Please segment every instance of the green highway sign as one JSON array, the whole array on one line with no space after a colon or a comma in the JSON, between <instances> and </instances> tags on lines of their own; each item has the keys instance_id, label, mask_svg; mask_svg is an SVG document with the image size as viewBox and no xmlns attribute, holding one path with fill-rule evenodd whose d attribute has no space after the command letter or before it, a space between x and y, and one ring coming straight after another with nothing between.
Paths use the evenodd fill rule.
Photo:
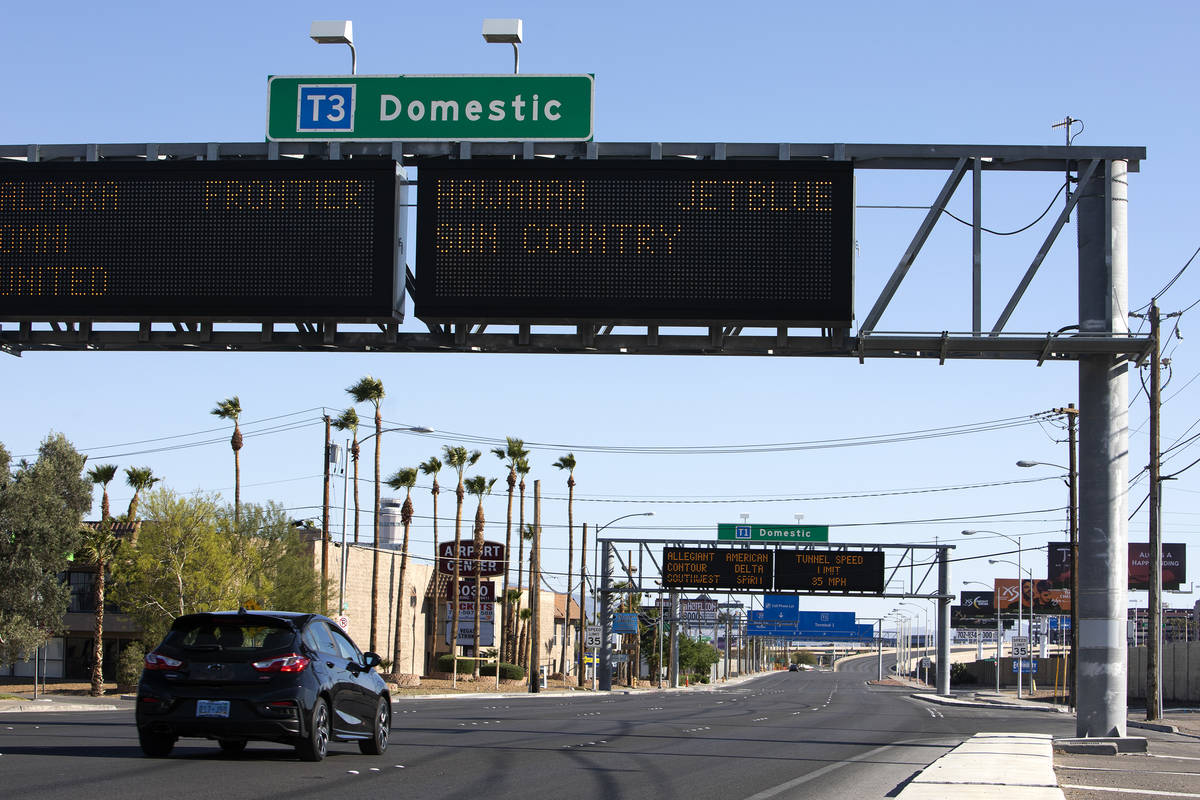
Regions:
<instances>
[{"instance_id":1,"label":"green highway sign","mask_svg":"<svg viewBox=\"0 0 1200 800\"><path fill-rule=\"evenodd\" d=\"M718 527L718 540L772 542L827 542L829 527L822 525L772 525L743 523L739 524L721 523Z\"/></svg>"},{"instance_id":2,"label":"green highway sign","mask_svg":"<svg viewBox=\"0 0 1200 800\"><path fill-rule=\"evenodd\" d=\"M371 141L455 140L460 141L590 141L593 136L593 76L589 75L527 75L272 76L268 80L267 140L273 141L336 140Z\"/></svg>"}]
</instances>

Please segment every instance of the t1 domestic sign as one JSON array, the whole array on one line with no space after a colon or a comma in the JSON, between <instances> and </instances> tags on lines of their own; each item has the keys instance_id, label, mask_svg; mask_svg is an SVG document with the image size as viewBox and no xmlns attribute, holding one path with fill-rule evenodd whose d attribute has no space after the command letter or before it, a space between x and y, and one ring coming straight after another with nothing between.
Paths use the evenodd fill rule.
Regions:
<instances>
[{"instance_id":1,"label":"t1 domestic sign","mask_svg":"<svg viewBox=\"0 0 1200 800\"><path fill-rule=\"evenodd\" d=\"M775 525L720 523L718 527L718 540L725 541L802 542L828 542L828 526Z\"/></svg>"},{"instance_id":2,"label":"t1 domestic sign","mask_svg":"<svg viewBox=\"0 0 1200 800\"><path fill-rule=\"evenodd\" d=\"M337 140L370 141L589 141L593 135L593 75L512 75L271 76L268 80L267 139L272 141Z\"/></svg>"}]
</instances>

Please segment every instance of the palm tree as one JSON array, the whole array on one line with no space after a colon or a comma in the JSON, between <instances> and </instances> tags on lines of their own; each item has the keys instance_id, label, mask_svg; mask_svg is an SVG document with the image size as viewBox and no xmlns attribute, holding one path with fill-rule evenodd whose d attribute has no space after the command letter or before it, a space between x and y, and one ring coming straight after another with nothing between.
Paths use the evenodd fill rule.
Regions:
<instances>
[{"instance_id":1,"label":"palm tree","mask_svg":"<svg viewBox=\"0 0 1200 800\"><path fill-rule=\"evenodd\" d=\"M386 392L381 381L368 375L345 390L354 398L355 403L369 402L374 406L375 438L375 447L373 537L372 541L373 553L369 649L376 652L378 607L379 547L381 492L381 441L382 427L381 404Z\"/></svg>"},{"instance_id":2,"label":"palm tree","mask_svg":"<svg viewBox=\"0 0 1200 800\"><path fill-rule=\"evenodd\" d=\"M440 561L440 556L438 548L438 514L437 510L440 487L437 477L444 464L435 455L418 465L423 475L432 476L432 485L431 490L433 505L433 546L435 562L435 567L433 575L433 620L434 642L433 650L436 664L437 645L439 636L439 612L440 598L438 594L440 574L438 568Z\"/></svg>"},{"instance_id":3,"label":"palm tree","mask_svg":"<svg viewBox=\"0 0 1200 800\"><path fill-rule=\"evenodd\" d=\"M111 516L109 498L107 488L108 484L115 478L118 468L116 465L108 464L103 465L99 465L89 470L87 474L89 478L94 484L98 484L102 486L101 522Z\"/></svg>"},{"instance_id":4,"label":"palm tree","mask_svg":"<svg viewBox=\"0 0 1200 800\"><path fill-rule=\"evenodd\" d=\"M452 661L456 664L459 613L458 592L461 564L461 534L462 512L465 494L463 474L467 468L474 465L482 455L480 451L467 451L465 447L444 445L443 452L447 464L457 472L455 534L455 542L453 551L454 569L453 581L450 594L452 598L451 607L451 653L456 655ZM452 685L456 685L457 667L452 668Z\"/></svg>"},{"instance_id":5,"label":"palm tree","mask_svg":"<svg viewBox=\"0 0 1200 800\"><path fill-rule=\"evenodd\" d=\"M350 450L350 454L353 465L353 494L354 516L354 543L357 544L359 540L359 516L358 469L360 449L357 434L360 421L355 409L352 407L347 409L330 424L340 431L351 431L352 436Z\"/></svg>"},{"instance_id":6,"label":"palm tree","mask_svg":"<svg viewBox=\"0 0 1200 800\"><path fill-rule=\"evenodd\" d=\"M465 487L469 494L479 499L474 523L475 587L475 618L473 642L473 652L476 657L474 661L473 678L479 679L480 634L482 625L481 610L482 603L481 594L481 563L484 547L484 536L485 518L482 506L484 497L490 494L497 479L488 479L483 476L476 476L466 481Z\"/></svg>"},{"instance_id":7,"label":"palm tree","mask_svg":"<svg viewBox=\"0 0 1200 800\"><path fill-rule=\"evenodd\" d=\"M516 468L519 461L528 457L529 451L524 448L523 440L513 437L506 437L506 446L502 448L493 448L491 452L508 466L507 488L508 497L505 544L505 554L506 564L503 581L503 592L504 604L501 611L504 624L501 652L506 653L511 649L508 645L514 634L509 625L509 609L508 602L509 578L511 559L511 540L513 516L513 501L517 480Z\"/></svg>"},{"instance_id":8,"label":"palm tree","mask_svg":"<svg viewBox=\"0 0 1200 800\"><path fill-rule=\"evenodd\" d=\"M521 457L516 463L515 470L519 477L519 485L520 499L518 533L519 547L517 589L521 587L523 582L524 566L523 556L524 548L524 542L530 538L525 535L525 492L526 488L525 477L531 470L529 462L527 457ZM510 651L511 663L516 663L517 656L515 639L510 642ZM515 633L516 625L516 615L520 605L520 599L518 598L517 606L513 609L511 622ZM510 622L506 618L506 623Z\"/></svg>"},{"instance_id":9,"label":"palm tree","mask_svg":"<svg viewBox=\"0 0 1200 800\"><path fill-rule=\"evenodd\" d=\"M126 515L127 521L131 523L135 522L141 492L150 488L163 479L153 476L151 467L142 467L138 468L128 467L125 471L127 485L134 489L134 494L130 501Z\"/></svg>"},{"instance_id":10,"label":"palm tree","mask_svg":"<svg viewBox=\"0 0 1200 800\"><path fill-rule=\"evenodd\" d=\"M234 513L235 529L238 525L240 517L240 451L243 445L243 439L239 424L239 418L242 411L239 398L235 396L219 401L216 406L210 413L222 419L231 419L234 424L234 430L230 442L234 454L235 466L235 482Z\"/></svg>"},{"instance_id":11,"label":"palm tree","mask_svg":"<svg viewBox=\"0 0 1200 800\"><path fill-rule=\"evenodd\" d=\"M88 526L83 527L81 540L84 552L90 556L97 570L95 585L95 613L93 663L90 695L99 697L103 692L103 640L105 581L105 568L115 555L120 542L112 531L112 524L107 486L115 478L118 466L110 464L96 466L86 473L91 481L102 486L101 522L95 528Z\"/></svg>"},{"instance_id":12,"label":"palm tree","mask_svg":"<svg viewBox=\"0 0 1200 800\"><path fill-rule=\"evenodd\" d=\"M564 620L560 662L563 666L564 680L566 680L567 668L566 651L567 631L569 627L569 603L573 573L573 493L575 485L573 474L576 464L574 454L570 452L555 461L553 465L559 469L568 471L568 479L567 483L569 491L568 508L568 526L569 538L568 549L567 598Z\"/></svg>"},{"instance_id":13,"label":"palm tree","mask_svg":"<svg viewBox=\"0 0 1200 800\"><path fill-rule=\"evenodd\" d=\"M411 491L417 481L417 468L402 468L386 481L389 487L397 491L404 489L407 493L401 509L401 520L403 527L403 537L399 578L399 586L397 596L395 626L393 664L393 672L398 675L402 652L400 643L402 630L401 626L409 543L409 533L413 515L413 505L411 499ZM415 671L415 664L411 667Z\"/></svg>"}]
</instances>

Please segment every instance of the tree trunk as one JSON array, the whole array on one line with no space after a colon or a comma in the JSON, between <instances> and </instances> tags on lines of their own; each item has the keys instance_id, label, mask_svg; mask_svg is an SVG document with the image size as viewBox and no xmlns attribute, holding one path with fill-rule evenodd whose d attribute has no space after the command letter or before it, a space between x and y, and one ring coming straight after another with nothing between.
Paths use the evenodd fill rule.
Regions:
<instances>
[{"instance_id":1,"label":"tree trunk","mask_svg":"<svg viewBox=\"0 0 1200 800\"><path fill-rule=\"evenodd\" d=\"M461 574L461 532L462 510L464 499L464 488L460 472L458 484L456 488L456 505L455 538L453 555L454 561L454 567L453 582L451 590L451 623L450 636L452 660L454 667L452 671L452 685L456 685L457 679L457 638L459 618L459 586Z\"/></svg>"},{"instance_id":2,"label":"tree trunk","mask_svg":"<svg viewBox=\"0 0 1200 800\"><path fill-rule=\"evenodd\" d=\"M519 552L518 561L518 575L517 588L522 589L524 574L524 535L525 525L524 521L525 499L525 491L526 487L523 477L519 483L520 499L518 531ZM511 613L514 627L519 619L522 602L519 598ZM518 644L514 641L511 657L514 664L524 651L518 652Z\"/></svg>"},{"instance_id":3,"label":"tree trunk","mask_svg":"<svg viewBox=\"0 0 1200 800\"><path fill-rule=\"evenodd\" d=\"M570 616L569 609L571 594L571 584L573 573L573 492L575 484L572 473L568 480L569 493L568 508L568 528L569 534L568 557L567 588L565 595L560 662L560 666L563 676L564 687L567 683L567 678L569 671L567 667L567 636L570 624Z\"/></svg>"},{"instance_id":4,"label":"tree trunk","mask_svg":"<svg viewBox=\"0 0 1200 800\"><path fill-rule=\"evenodd\" d=\"M439 624L439 607L441 599L438 592L440 580L440 571L439 567L440 557L438 546L438 496L440 488L434 476L432 488L433 520L433 537L434 569L432 577L433 591L432 603L433 609L433 643L432 650L435 668L438 650L440 633Z\"/></svg>"},{"instance_id":5,"label":"tree trunk","mask_svg":"<svg viewBox=\"0 0 1200 800\"><path fill-rule=\"evenodd\" d=\"M235 421L235 428L231 444L234 452L235 460L235 507L234 512L235 530L239 528L240 520L240 450L242 446L242 436L236 420Z\"/></svg>"},{"instance_id":6,"label":"tree trunk","mask_svg":"<svg viewBox=\"0 0 1200 800\"><path fill-rule=\"evenodd\" d=\"M95 594L96 606L95 615L93 663L90 696L101 696L103 692L103 633L105 588L104 575L105 565L103 560L97 560L97 575L95 585Z\"/></svg>"},{"instance_id":7,"label":"tree trunk","mask_svg":"<svg viewBox=\"0 0 1200 800\"><path fill-rule=\"evenodd\" d=\"M511 648L512 631L509 626L509 614L510 602L508 596L510 581L511 547L511 533L513 517L513 503L516 480L515 468L510 467L510 472L507 479L508 491L505 548L505 566L502 593L501 619L503 620L503 631L498 651L501 655L501 662L507 658Z\"/></svg>"},{"instance_id":8,"label":"tree trunk","mask_svg":"<svg viewBox=\"0 0 1200 800\"><path fill-rule=\"evenodd\" d=\"M404 520L404 527L399 578L399 586L397 591L393 661L392 669L394 674L399 675L402 652L401 644L402 622L402 611L407 597L405 585L409 542L409 534L411 519ZM415 665L410 665L410 669L416 672ZM411 506L408 513L411 518ZM408 498L405 504L409 504Z\"/></svg>"},{"instance_id":9,"label":"tree trunk","mask_svg":"<svg viewBox=\"0 0 1200 800\"><path fill-rule=\"evenodd\" d=\"M376 430L374 451L375 457L373 535L370 630L370 650L376 652L377 638L379 568L380 564L379 542L381 496L380 492L381 448L382 419L378 404L376 405L375 424Z\"/></svg>"},{"instance_id":10,"label":"tree trunk","mask_svg":"<svg viewBox=\"0 0 1200 800\"><path fill-rule=\"evenodd\" d=\"M473 637L474 661L473 678L477 680L480 676L480 639L482 623L481 617L482 603L480 594L481 586L481 562L484 544L484 513L482 507L482 498L481 496L475 520L474 538L475 570L474 632Z\"/></svg>"}]
</instances>

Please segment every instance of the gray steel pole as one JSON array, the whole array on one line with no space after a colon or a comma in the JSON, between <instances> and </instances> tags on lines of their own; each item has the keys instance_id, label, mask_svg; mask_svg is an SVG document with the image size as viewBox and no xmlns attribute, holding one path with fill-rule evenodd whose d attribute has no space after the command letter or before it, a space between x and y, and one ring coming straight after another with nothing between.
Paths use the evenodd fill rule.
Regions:
<instances>
[{"instance_id":1,"label":"gray steel pole","mask_svg":"<svg viewBox=\"0 0 1200 800\"><path fill-rule=\"evenodd\" d=\"M614 552L612 542L605 541L603 545L600 605L600 612L602 633L599 664L597 665L599 676L599 690L604 691L612 691L612 649L611 645L612 621L611 593Z\"/></svg>"},{"instance_id":2,"label":"gray steel pole","mask_svg":"<svg viewBox=\"0 0 1200 800\"><path fill-rule=\"evenodd\" d=\"M937 666L936 683L936 694L943 696L950 696L950 613L951 599L949 553L947 547L938 550L939 562L939 576L936 655Z\"/></svg>"},{"instance_id":3,"label":"gray steel pole","mask_svg":"<svg viewBox=\"0 0 1200 800\"><path fill-rule=\"evenodd\" d=\"M678 628L679 624L678 611L679 597L678 592L673 590L669 595L670 610L669 612L670 650L669 654L670 662L669 672L671 688L679 688L680 679L679 674L679 654L678 640L679 632Z\"/></svg>"},{"instance_id":4,"label":"gray steel pole","mask_svg":"<svg viewBox=\"0 0 1200 800\"><path fill-rule=\"evenodd\" d=\"M1104 354L1081 356L1079 363L1079 574L1078 651L1077 735L1083 737L1124 736L1126 731L1127 665L1125 626L1127 614L1127 583L1128 365ZM1127 243L1127 161L1107 160L1101 176L1080 189L1078 229L1079 312L1081 333L1126 333L1128 304Z\"/></svg>"}]
</instances>

